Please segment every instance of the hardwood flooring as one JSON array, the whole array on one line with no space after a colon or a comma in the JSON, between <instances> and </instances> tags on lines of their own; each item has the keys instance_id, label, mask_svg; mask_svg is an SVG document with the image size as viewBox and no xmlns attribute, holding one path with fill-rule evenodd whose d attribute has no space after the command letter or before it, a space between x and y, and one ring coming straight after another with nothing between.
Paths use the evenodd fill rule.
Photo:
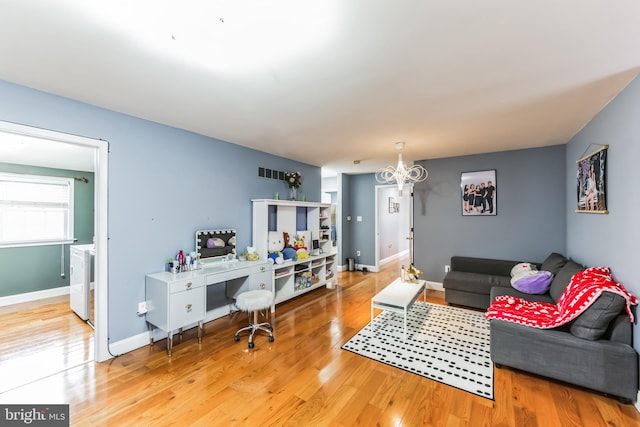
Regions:
<instances>
[{"instance_id":1,"label":"hardwood flooring","mask_svg":"<svg viewBox=\"0 0 640 427\"><path fill-rule=\"evenodd\" d=\"M245 336L239 343L233 340L234 331L246 324L247 315L228 316L206 324L202 344L198 344L195 329L185 331L183 342L176 340L171 359L166 356L164 340L102 363L93 362L93 330L69 311L68 298L55 298L36 304L22 304L0 309L0 403L69 403L72 426L272 426L573 426L640 426L640 415L632 405L624 405L609 397L506 368L495 370L495 401L491 401L339 349L341 345L366 324L370 316L370 298L398 275L399 263L386 264L380 273L344 272L338 274L338 286L333 289L319 289L277 306L274 319L276 342L270 343L265 335L257 336L254 349L248 349ZM442 292L430 291L427 301L444 304Z\"/></svg>"}]
</instances>

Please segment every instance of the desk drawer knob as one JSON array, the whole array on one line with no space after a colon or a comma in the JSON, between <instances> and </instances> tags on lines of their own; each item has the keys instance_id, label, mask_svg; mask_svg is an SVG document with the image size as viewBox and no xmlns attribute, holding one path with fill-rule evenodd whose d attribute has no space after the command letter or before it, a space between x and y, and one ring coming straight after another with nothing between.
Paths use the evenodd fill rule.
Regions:
<instances>
[{"instance_id":1,"label":"desk drawer knob","mask_svg":"<svg viewBox=\"0 0 640 427\"><path fill-rule=\"evenodd\" d=\"M265 287L266 286L264 282L261 282L263 283L259 283L261 284L259 285L261 289L264 289Z\"/></svg>"},{"instance_id":2,"label":"desk drawer knob","mask_svg":"<svg viewBox=\"0 0 640 427\"><path fill-rule=\"evenodd\" d=\"M186 311L189 312L192 310L192 304L187 304L185 307Z\"/></svg>"},{"instance_id":3,"label":"desk drawer knob","mask_svg":"<svg viewBox=\"0 0 640 427\"><path fill-rule=\"evenodd\" d=\"M185 284L185 288L187 289L191 289L192 287L192 282L188 282Z\"/></svg>"},{"instance_id":4,"label":"desk drawer knob","mask_svg":"<svg viewBox=\"0 0 640 427\"><path fill-rule=\"evenodd\" d=\"M266 271L266 269L263 265L261 268L260 266L260 271L262 272Z\"/></svg>"}]
</instances>

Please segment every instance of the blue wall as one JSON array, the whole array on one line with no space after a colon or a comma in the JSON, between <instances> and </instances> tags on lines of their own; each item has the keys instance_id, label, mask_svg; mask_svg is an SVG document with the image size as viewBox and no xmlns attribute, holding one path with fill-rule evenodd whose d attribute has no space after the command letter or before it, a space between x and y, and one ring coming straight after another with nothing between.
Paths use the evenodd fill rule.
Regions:
<instances>
[{"instance_id":1,"label":"blue wall","mask_svg":"<svg viewBox=\"0 0 640 427\"><path fill-rule=\"evenodd\" d=\"M276 191L286 194L286 183L257 177L258 166L285 171L300 170L303 175L302 189L308 201L320 201L320 168L129 116L9 83L0 81L0 120L109 141L109 220L108 225L109 293L108 334L110 341L118 341L147 331L145 321L136 315L137 302L144 300L144 274L162 270L166 259L180 249L193 250L196 230L231 226L237 229L239 252L251 243L251 198L273 198Z\"/></svg>"},{"instance_id":2,"label":"blue wall","mask_svg":"<svg viewBox=\"0 0 640 427\"><path fill-rule=\"evenodd\" d=\"M450 263L451 256L456 255L542 262L551 251L565 253L565 238L566 234L565 211L566 190L564 185L565 167L565 146L548 147L433 160L418 162L428 170L429 176L425 182L416 184L414 191L415 265L424 271L426 279L441 282L445 274L444 267ZM460 183L461 172L496 169L497 216L462 216Z\"/></svg>"},{"instance_id":3,"label":"blue wall","mask_svg":"<svg viewBox=\"0 0 640 427\"><path fill-rule=\"evenodd\" d=\"M635 296L640 297L640 276L638 272L638 247L640 240L640 197L638 197L638 165L640 158L640 78L636 77L623 91L567 144L566 175L566 185L567 199L565 212L567 220L567 253L578 262L587 266L609 266L615 280L619 281ZM606 172L606 194L608 215L584 213L576 213L576 160L598 148L599 144L608 145ZM640 351L640 328L634 327L634 347Z\"/></svg>"},{"instance_id":4,"label":"blue wall","mask_svg":"<svg viewBox=\"0 0 640 427\"><path fill-rule=\"evenodd\" d=\"M414 258L416 266L424 271L426 280L441 282L444 276L444 268L453 255L459 255L541 262L552 252L566 253L566 220L565 213L566 189L564 185L565 173L565 146L558 146L440 159L419 162L429 171L429 178L424 182L414 186ZM360 264L375 265L375 188L378 184L374 174L343 176L343 199L343 257L355 257L356 251L361 250ZM497 216L472 216L462 217L460 184L461 172L496 169L497 185ZM355 221L358 214L364 218L362 222ZM344 220L348 214L352 216L351 222Z\"/></svg>"},{"instance_id":5,"label":"blue wall","mask_svg":"<svg viewBox=\"0 0 640 427\"><path fill-rule=\"evenodd\" d=\"M352 248L354 243L351 236L352 225L355 220L355 216L352 212L351 198L352 198L351 188L350 184L351 176L346 174L340 174L339 177L340 182L339 203L341 206L341 228L340 232L341 236L338 236L338 255L341 265L347 267L346 258L355 257L355 249ZM349 216L353 217L351 221L346 220Z\"/></svg>"},{"instance_id":6,"label":"blue wall","mask_svg":"<svg viewBox=\"0 0 640 427\"><path fill-rule=\"evenodd\" d=\"M343 173L343 208L342 251L343 263L345 258L355 258L357 263L367 265L375 265L375 187L378 183L373 174L347 175ZM359 249L361 256L356 259L356 253ZM348 215L352 217L351 221L345 220ZM358 216L362 216L362 222L357 221Z\"/></svg>"}]
</instances>

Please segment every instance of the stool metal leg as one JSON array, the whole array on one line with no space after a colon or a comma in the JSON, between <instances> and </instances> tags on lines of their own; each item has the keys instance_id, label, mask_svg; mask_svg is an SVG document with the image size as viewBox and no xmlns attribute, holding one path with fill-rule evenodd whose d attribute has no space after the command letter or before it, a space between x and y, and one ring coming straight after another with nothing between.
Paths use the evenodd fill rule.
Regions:
<instances>
[{"instance_id":1,"label":"stool metal leg","mask_svg":"<svg viewBox=\"0 0 640 427\"><path fill-rule=\"evenodd\" d=\"M258 323L258 310L253 311L253 322L250 321L249 326L239 329L234 336L234 339L236 342L240 340L239 334L245 331L249 331L248 348L254 348L253 337L256 331L260 330L269 333L269 342L274 342L275 338L273 336L273 327L268 322Z\"/></svg>"}]
</instances>

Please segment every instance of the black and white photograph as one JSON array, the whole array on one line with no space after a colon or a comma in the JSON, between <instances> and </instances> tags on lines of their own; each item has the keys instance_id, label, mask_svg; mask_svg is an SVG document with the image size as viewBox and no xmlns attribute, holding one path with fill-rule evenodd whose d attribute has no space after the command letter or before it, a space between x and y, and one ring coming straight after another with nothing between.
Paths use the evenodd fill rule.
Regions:
<instances>
[{"instance_id":1,"label":"black and white photograph","mask_svg":"<svg viewBox=\"0 0 640 427\"><path fill-rule=\"evenodd\" d=\"M497 215L497 195L496 170L484 170L486 171L464 172L461 174L462 216L493 216Z\"/></svg>"}]
</instances>

